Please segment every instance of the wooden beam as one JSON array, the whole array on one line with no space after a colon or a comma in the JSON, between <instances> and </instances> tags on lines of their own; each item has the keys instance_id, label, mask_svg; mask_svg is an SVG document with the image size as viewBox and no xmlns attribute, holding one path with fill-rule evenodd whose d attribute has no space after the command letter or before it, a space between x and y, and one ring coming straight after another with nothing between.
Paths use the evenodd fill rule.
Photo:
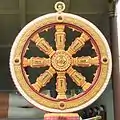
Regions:
<instances>
[{"instance_id":1,"label":"wooden beam","mask_svg":"<svg viewBox=\"0 0 120 120\"><path fill-rule=\"evenodd\" d=\"M113 83L113 87L114 103L114 118L115 120L119 120L120 118L120 111L119 113L120 109L120 69L119 65L120 67L119 54L119 46L118 42L117 25L116 21L117 23L117 17L115 16L111 18L111 29L112 33L111 31L112 39L112 49L113 65L113 72L112 77Z\"/></svg>"}]
</instances>

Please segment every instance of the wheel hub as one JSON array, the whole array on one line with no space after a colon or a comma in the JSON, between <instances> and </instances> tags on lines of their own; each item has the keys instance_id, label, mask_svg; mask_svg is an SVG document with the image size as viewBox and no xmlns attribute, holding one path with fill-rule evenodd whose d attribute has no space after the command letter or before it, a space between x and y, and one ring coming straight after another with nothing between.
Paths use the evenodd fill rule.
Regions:
<instances>
[{"instance_id":1,"label":"wheel hub","mask_svg":"<svg viewBox=\"0 0 120 120\"><path fill-rule=\"evenodd\" d=\"M62 50L57 50L59 51L56 51L52 58L52 65L55 70L60 71L64 71L68 69L70 67L71 63L71 58L68 54L68 53Z\"/></svg>"}]
</instances>

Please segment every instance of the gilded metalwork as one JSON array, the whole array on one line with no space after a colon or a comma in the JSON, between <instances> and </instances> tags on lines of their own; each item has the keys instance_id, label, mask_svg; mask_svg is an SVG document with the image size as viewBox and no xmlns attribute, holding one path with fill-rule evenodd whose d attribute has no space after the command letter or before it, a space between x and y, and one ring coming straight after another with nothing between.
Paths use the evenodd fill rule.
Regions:
<instances>
[{"instance_id":1,"label":"gilded metalwork","mask_svg":"<svg viewBox=\"0 0 120 120\"><path fill-rule=\"evenodd\" d=\"M55 34L55 38L56 46L57 50L64 50L66 38L65 39L66 33L64 32L65 26L66 25L63 25L59 24L55 26L56 31Z\"/></svg>"},{"instance_id":2,"label":"gilded metalwork","mask_svg":"<svg viewBox=\"0 0 120 120\"><path fill-rule=\"evenodd\" d=\"M85 45L85 42L89 40L89 36L83 32L80 36L81 37L77 37L74 41L74 43L73 41L71 45L68 49L67 52L71 54L72 56L74 54L79 50Z\"/></svg>"},{"instance_id":3,"label":"gilded metalwork","mask_svg":"<svg viewBox=\"0 0 120 120\"><path fill-rule=\"evenodd\" d=\"M38 91L43 87L49 82L50 82L50 80L53 76L55 74L55 70L51 67L47 70L37 78L35 83L31 85L35 88L34 89Z\"/></svg>"},{"instance_id":4,"label":"gilded metalwork","mask_svg":"<svg viewBox=\"0 0 120 120\"><path fill-rule=\"evenodd\" d=\"M79 73L74 69L71 67L67 70L67 72L69 75L77 85L82 87L84 91L88 89L89 88L91 84L87 82L86 83L86 78L80 73Z\"/></svg>"},{"instance_id":5,"label":"gilded metalwork","mask_svg":"<svg viewBox=\"0 0 120 120\"><path fill-rule=\"evenodd\" d=\"M48 66L52 65L51 64L51 60L46 58L34 57L30 57L32 58L28 59L24 57L23 60L23 67L28 67L29 66L33 68L38 68Z\"/></svg>"},{"instance_id":6,"label":"gilded metalwork","mask_svg":"<svg viewBox=\"0 0 120 120\"><path fill-rule=\"evenodd\" d=\"M54 7L56 8L54 9L58 12L63 12L65 9L65 4L62 2L57 2Z\"/></svg>"},{"instance_id":7,"label":"gilded metalwork","mask_svg":"<svg viewBox=\"0 0 120 120\"><path fill-rule=\"evenodd\" d=\"M94 57L92 58L89 56L81 56L83 57L79 57L73 58L73 63L71 64L74 64L76 66L89 67L92 65L94 65L98 66L99 65L99 61L98 57Z\"/></svg>"},{"instance_id":8,"label":"gilded metalwork","mask_svg":"<svg viewBox=\"0 0 120 120\"><path fill-rule=\"evenodd\" d=\"M72 55L74 54L84 46L86 41L88 41L90 37L85 33L84 32L79 36L81 37L77 37L70 47L69 47L67 51L64 50L66 38L66 33L64 32L65 26L64 24L56 24L55 27L56 32L55 33L56 51L53 50L52 47L46 42L44 38L40 38L39 34L35 34L32 38L31 40L36 43L36 47L37 45L40 49L42 51L51 57L49 59L41 58L32 58L29 60L24 59L23 66L27 65L27 63L28 61L29 66L34 67L43 67L48 65L49 66L53 69L52 70L56 71L58 76L57 75L56 91L58 92L57 99L67 99L66 96L66 83L67 85L65 78L66 80L65 73L66 75L66 71L69 75L78 86L82 87L82 88L84 91L88 89L91 85L91 83L86 82L86 78L80 73L79 73L74 69L71 67L75 65L76 66L88 67L92 65L98 65L99 63L98 57L91 58L90 56L83 57L77 58L79 57L73 58ZM48 83L53 75L47 74L52 72L49 70L37 78L36 83L32 85L37 91L38 91ZM54 54L50 54L54 51ZM50 63L51 60L51 65ZM25 62L26 64L24 64Z\"/></svg>"},{"instance_id":9,"label":"gilded metalwork","mask_svg":"<svg viewBox=\"0 0 120 120\"><path fill-rule=\"evenodd\" d=\"M67 87L66 88L67 83L66 85L66 79L65 72L57 72L57 78L56 91L58 92L57 99L64 99L68 98L66 97L66 93Z\"/></svg>"},{"instance_id":10,"label":"gilded metalwork","mask_svg":"<svg viewBox=\"0 0 120 120\"><path fill-rule=\"evenodd\" d=\"M52 60L52 66L58 71L63 71L67 70L70 66L72 61L71 60L71 56L70 58L69 53L68 55L65 51L61 50L57 50L55 54L53 55Z\"/></svg>"},{"instance_id":11,"label":"gilded metalwork","mask_svg":"<svg viewBox=\"0 0 120 120\"><path fill-rule=\"evenodd\" d=\"M11 57L10 64L12 76L16 86L27 100L33 104L41 109L52 112L72 112L83 108L90 104L98 98L105 88L109 80L110 75L111 71L111 56L109 48L107 43L104 37L100 31L93 25L84 19L77 16L66 13L62 13L61 8L61 6L57 6L59 10L58 9L58 13L54 13L33 21L33 24L31 21L30 25L25 28L16 39L11 52ZM43 87L47 85L51 80L54 74L57 74L56 81L56 85L57 97L53 98L45 96L44 97L40 94L38 94ZM66 74L68 74L76 84L77 86L81 87L84 92L83 96L80 93L72 98L67 98L66 92L68 88L67 87ZM30 83L29 78L25 72L24 68L28 67L35 68L46 67L50 67L44 73L37 77L37 78L33 84ZM49 56L49 58L41 57L32 57L28 59L25 54L30 42L35 43L38 48L47 55ZM81 67L88 67L93 66L98 67L94 76L94 80L90 83L84 75L73 68L74 66ZM40 31L46 31L46 33L48 29L54 28L55 30L54 40L56 44L56 51L52 48L50 44L43 38L41 36L39 32L42 27L45 27ZM97 55L93 57L90 56L72 57L85 46L87 41L90 41ZM80 36L75 38L75 39L66 51L65 49L65 42L67 42L65 30L67 27L71 29L80 33ZM49 25L49 27L46 26Z\"/></svg>"},{"instance_id":12,"label":"gilded metalwork","mask_svg":"<svg viewBox=\"0 0 120 120\"><path fill-rule=\"evenodd\" d=\"M54 52L54 51L47 41L43 38L40 38L39 34L35 34L31 39L34 43L35 42L37 47L46 54L50 56L52 56Z\"/></svg>"}]
</instances>

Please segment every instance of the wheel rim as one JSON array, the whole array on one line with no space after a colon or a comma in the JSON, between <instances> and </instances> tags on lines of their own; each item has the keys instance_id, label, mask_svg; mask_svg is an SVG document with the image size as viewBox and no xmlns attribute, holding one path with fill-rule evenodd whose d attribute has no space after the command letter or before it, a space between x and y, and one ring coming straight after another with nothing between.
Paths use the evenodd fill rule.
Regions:
<instances>
[{"instance_id":1,"label":"wheel rim","mask_svg":"<svg viewBox=\"0 0 120 120\"><path fill-rule=\"evenodd\" d=\"M86 20L78 16L66 13L52 13L38 18L34 20L26 26L22 30L17 37L14 43L11 51L10 60L10 67L14 83L23 96L31 103L37 107L46 111L55 112L71 112L76 111L85 107L89 105L95 101L102 93L106 87L108 83L111 73L111 54L106 40L102 34L93 24ZM58 94L56 98L52 98L44 95L38 92L38 90L47 84L53 76L55 74L57 74L57 81L56 90ZM38 77L35 83L31 84L28 78L24 69L26 66L41 68L39 67L49 66L49 69L45 71L42 75ZM82 87L83 92L77 95L70 98L66 98L67 83L65 74L69 74L69 75L78 86ZM85 77L80 73L79 73L71 66L88 67L92 65L97 66L96 74L92 83L87 82ZM25 58L26 49L31 41L35 43L40 49L42 51L50 57L48 58L32 57L31 59ZM40 37L38 33L42 31L51 29L53 26L55 30L55 40L57 49L55 51L44 39ZM85 45L86 41L90 41L96 53L95 57L86 56L80 57L73 57L73 55ZM66 37L65 28L70 27L73 30L80 32L80 36L76 38L67 50L64 49L65 45ZM62 88L61 86L62 83Z\"/></svg>"}]
</instances>

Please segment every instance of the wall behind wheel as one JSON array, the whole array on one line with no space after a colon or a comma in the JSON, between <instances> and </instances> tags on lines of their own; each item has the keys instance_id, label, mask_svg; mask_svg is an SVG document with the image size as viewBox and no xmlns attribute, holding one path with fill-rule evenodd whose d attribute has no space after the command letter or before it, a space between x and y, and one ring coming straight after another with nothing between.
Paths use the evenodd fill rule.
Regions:
<instances>
[{"instance_id":1,"label":"wall behind wheel","mask_svg":"<svg viewBox=\"0 0 120 120\"><path fill-rule=\"evenodd\" d=\"M13 84L12 79L9 72L9 55L12 44L19 31L29 22L35 18L44 14L52 12L55 12L53 7L57 0L42 0L44 1L36 0L0 0L0 52L0 80L0 89L1 91L5 91L14 90L15 88ZM66 13L67 12L68 12L79 15L87 19L96 25L101 31L105 36L110 44L110 37L109 18L109 7L108 0L61 0L66 3L67 7ZM108 111L107 115L109 116L109 120L114 120L113 118L112 99L113 101L112 94L112 83L111 80L107 89L103 95L96 102L97 104L101 103L105 104Z\"/></svg>"},{"instance_id":2,"label":"wall behind wheel","mask_svg":"<svg viewBox=\"0 0 120 120\"><path fill-rule=\"evenodd\" d=\"M11 81L11 77L9 71L9 55L11 47L15 38L21 29L29 22L38 17L47 13L54 12L55 12L54 8L54 4L55 4L57 0L50 0L52 1L45 0L41 2L40 0L8 0L0 0L0 52L0 76L2 80L1 79L0 89L3 90L10 89L14 89L14 86ZM64 12L68 12L79 15L87 19L97 26L105 36L110 44L110 36L109 21L108 8L108 4L107 0L89 0L91 1L85 0L64 0L66 4L66 9L68 9Z\"/></svg>"}]
</instances>

